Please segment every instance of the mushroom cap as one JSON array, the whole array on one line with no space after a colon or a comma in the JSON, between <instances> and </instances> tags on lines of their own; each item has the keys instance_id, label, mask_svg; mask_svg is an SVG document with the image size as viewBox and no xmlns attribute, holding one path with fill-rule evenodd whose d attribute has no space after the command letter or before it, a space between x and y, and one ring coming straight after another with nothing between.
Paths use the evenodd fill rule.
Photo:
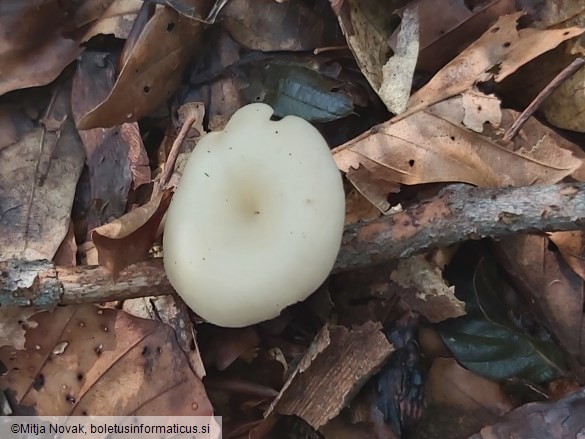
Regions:
<instances>
[{"instance_id":1,"label":"mushroom cap","mask_svg":"<svg viewBox=\"0 0 585 439\"><path fill-rule=\"evenodd\" d=\"M325 140L310 123L296 116L287 116L279 121L272 121L273 109L265 104L251 104L243 107L234 114L223 131L206 134L200 141L189 158L167 214L163 242L165 271L172 285L188 306L209 322L223 327L243 327L276 317L285 307L305 299L320 286L332 269L340 247L344 223L345 203L342 179Z\"/></svg>"}]
</instances>

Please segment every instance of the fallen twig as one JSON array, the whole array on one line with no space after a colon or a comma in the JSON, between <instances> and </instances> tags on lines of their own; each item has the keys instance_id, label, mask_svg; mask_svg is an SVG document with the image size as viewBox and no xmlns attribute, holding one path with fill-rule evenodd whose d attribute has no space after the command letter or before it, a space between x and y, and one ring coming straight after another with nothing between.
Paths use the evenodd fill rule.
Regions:
<instances>
[{"instance_id":1,"label":"fallen twig","mask_svg":"<svg viewBox=\"0 0 585 439\"><path fill-rule=\"evenodd\" d=\"M575 230L585 228L585 183L515 188L484 189L461 185L447 186L437 197L394 215L355 225L346 229L334 271L351 270L386 263L433 248L442 247L466 240L487 237L501 237L517 233ZM29 261L15 260L0 262L0 306L11 305L27 306L34 305L47 308L60 304L71 304L108 301L155 295L172 294L173 290L165 275L161 259L152 259L129 266L120 272L118 281L114 284L108 274L97 266L57 267L50 261Z\"/></svg>"},{"instance_id":2,"label":"fallen twig","mask_svg":"<svg viewBox=\"0 0 585 439\"><path fill-rule=\"evenodd\" d=\"M521 114L503 136L503 139L509 141L515 137L524 124L553 92L565 81L574 74L585 64L585 60L582 58L577 58L568 66L564 69L541 91Z\"/></svg>"}]
</instances>

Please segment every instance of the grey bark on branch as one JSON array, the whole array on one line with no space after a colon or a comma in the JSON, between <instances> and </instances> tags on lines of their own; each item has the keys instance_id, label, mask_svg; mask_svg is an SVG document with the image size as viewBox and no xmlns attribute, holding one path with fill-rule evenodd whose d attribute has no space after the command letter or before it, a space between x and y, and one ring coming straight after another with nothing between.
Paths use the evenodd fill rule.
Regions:
<instances>
[{"instance_id":1,"label":"grey bark on branch","mask_svg":"<svg viewBox=\"0 0 585 439\"><path fill-rule=\"evenodd\" d=\"M349 227L345 230L340 251L334 268L335 272L357 269L386 263L434 248L443 247L466 240L487 237L498 237L525 232L568 231L585 228L585 182L514 188L484 189L461 185L448 186L436 197L397 214ZM155 295L173 294L173 290L165 274L161 259L153 259L134 264L120 272L117 282L113 282L111 276L97 266L59 267L48 261L25 261L14 259L0 262L0 305L34 306L49 308L61 304L95 303Z\"/></svg>"}]
</instances>

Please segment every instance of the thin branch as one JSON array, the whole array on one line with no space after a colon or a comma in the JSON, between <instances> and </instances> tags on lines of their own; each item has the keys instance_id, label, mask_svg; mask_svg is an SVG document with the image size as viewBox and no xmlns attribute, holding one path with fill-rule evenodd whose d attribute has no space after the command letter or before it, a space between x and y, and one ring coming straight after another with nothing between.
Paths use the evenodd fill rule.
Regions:
<instances>
[{"instance_id":1,"label":"thin branch","mask_svg":"<svg viewBox=\"0 0 585 439\"><path fill-rule=\"evenodd\" d=\"M585 64L585 60L582 58L577 58L568 66L557 75L536 97L522 113L503 136L504 140L509 141L514 138L524 124L553 92L565 81L580 69Z\"/></svg>"},{"instance_id":2,"label":"thin branch","mask_svg":"<svg viewBox=\"0 0 585 439\"><path fill-rule=\"evenodd\" d=\"M466 240L487 237L498 238L518 233L574 230L585 229L585 183L515 188L484 189L461 185L447 186L437 197L394 215L346 228L334 271L338 272L382 264L438 247L443 247ZM120 273L118 281L114 284L111 279L99 266L81 266L72 268L56 267L49 261L27 261L15 260L0 262L0 306L11 305L27 306L34 305L46 308L57 305L108 301L155 295L172 294L173 290L166 276L161 259L152 259L128 267Z\"/></svg>"}]
</instances>

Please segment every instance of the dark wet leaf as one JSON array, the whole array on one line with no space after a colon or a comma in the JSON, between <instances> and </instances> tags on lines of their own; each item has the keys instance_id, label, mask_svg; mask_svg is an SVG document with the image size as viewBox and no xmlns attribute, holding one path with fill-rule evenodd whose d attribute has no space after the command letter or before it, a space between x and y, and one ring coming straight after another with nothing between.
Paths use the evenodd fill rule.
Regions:
<instances>
[{"instance_id":1,"label":"dark wet leaf","mask_svg":"<svg viewBox=\"0 0 585 439\"><path fill-rule=\"evenodd\" d=\"M507 311L502 294L509 287L492 264L484 259L478 264L472 281L456 285L456 290L461 293L466 303L467 316L443 322L438 327L444 341L459 362L469 369L483 376L497 380L502 380L513 377L520 377L536 382L546 382L558 377L564 371L564 360L561 351L552 341L538 339L528 334L516 325Z\"/></svg>"},{"instance_id":2,"label":"dark wet leaf","mask_svg":"<svg viewBox=\"0 0 585 439\"><path fill-rule=\"evenodd\" d=\"M311 122L327 122L347 116L353 112L353 102L351 96L342 90L343 86L342 82L307 68L294 65L285 65L275 61L256 65L246 69L247 85L242 89L242 93L249 102L265 102L274 108L276 116L281 117L288 115L295 115L303 118Z\"/></svg>"}]
</instances>

